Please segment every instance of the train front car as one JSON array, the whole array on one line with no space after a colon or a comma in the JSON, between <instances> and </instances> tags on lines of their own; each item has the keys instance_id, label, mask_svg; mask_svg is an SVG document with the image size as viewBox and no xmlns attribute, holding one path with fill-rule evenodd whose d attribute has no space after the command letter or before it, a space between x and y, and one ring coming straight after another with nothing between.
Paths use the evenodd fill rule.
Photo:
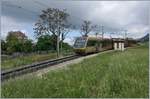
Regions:
<instances>
[{"instance_id":1,"label":"train front car","mask_svg":"<svg viewBox=\"0 0 150 99\"><path fill-rule=\"evenodd\" d=\"M83 55L86 54L86 47L87 41L87 37L79 37L75 40L74 47L74 52L77 54Z\"/></svg>"}]
</instances>

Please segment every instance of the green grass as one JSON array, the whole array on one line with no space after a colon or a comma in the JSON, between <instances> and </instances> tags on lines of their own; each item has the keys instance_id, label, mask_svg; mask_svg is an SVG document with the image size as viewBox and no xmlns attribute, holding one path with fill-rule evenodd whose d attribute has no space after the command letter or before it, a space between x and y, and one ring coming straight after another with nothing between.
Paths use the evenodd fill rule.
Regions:
<instances>
[{"instance_id":1,"label":"green grass","mask_svg":"<svg viewBox=\"0 0 150 99\"><path fill-rule=\"evenodd\" d=\"M149 88L148 75L149 70L148 59L148 47L144 46L133 48L127 50L123 52L112 52L101 54L95 57L88 59L86 59L80 63L68 66L68 69L63 69L54 71L50 71L49 73L44 75L41 77L34 76L28 77L23 78L23 79L10 80L2 84L2 89L1 91L2 97L36 97L36 98L41 97L86 97L84 98L91 97L102 97L100 98L106 97L104 98L110 97L108 98L114 97L112 98L121 97L127 98L140 97L144 97L142 98L148 97L149 91L148 93Z\"/></svg>"},{"instance_id":2,"label":"green grass","mask_svg":"<svg viewBox=\"0 0 150 99\"><path fill-rule=\"evenodd\" d=\"M21 66L34 63L34 62L38 62L46 60L53 59L57 58L57 56L56 52L50 52L47 54L34 54L27 56L22 56L10 59L3 59L1 62L1 69L8 69ZM60 55L60 57L66 56L74 52L69 51L71 52L65 52L64 50L63 55Z\"/></svg>"},{"instance_id":3,"label":"green grass","mask_svg":"<svg viewBox=\"0 0 150 99\"><path fill-rule=\"evenodd\" d=\"M25 65L31 64L35 62L38 62L46 60L53 59L57 58L57 56L56 52L50 52L46 54L33 54L26 56L22 56L14 58L8 59L10 58L6 59L4 57L1 61L1 69L4 70L13 68L18 67ZM67 50L63 50L62 54L60 54L60 57L63 57L74 53L73 52L72 50L65 51Z\"/></svg>"},{"instance_id":4,"label":"green grass","mask_svg":"<svg viewBox=\"0 0 150 99\"><path fill-rule=\"evenodd\" d=\"M49 53L47 54L36 54L27 56L23 56L15 58L3 60L2 59L1 63L2 61L1 66L2 69L7 69L16 67L24 65L30 64L34 62L44 61L45 60L52 59L56 58L56 53Z\"/></svg>"}]
</instances>

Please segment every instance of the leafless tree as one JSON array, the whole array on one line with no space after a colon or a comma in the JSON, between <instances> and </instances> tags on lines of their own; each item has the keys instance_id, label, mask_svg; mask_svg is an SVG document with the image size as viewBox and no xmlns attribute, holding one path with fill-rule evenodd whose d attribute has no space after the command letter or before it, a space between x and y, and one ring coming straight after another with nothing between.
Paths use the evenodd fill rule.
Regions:
<instances>
[{"instance_id":1,"label":"leafless tree","mask_svg":"<svg viewBox=\"0 0 150 99\"><path fill-rule=\"evenodd\" d=\"M88 36L89 33L94 30L95 27L96 29L96 26L91 24L91 22L89 21L85 20L81 26L81 32L80 32L82 36Z\"/></svg>"},{"instance_id":2,"label":"leafless tree","mask_svg":"<svg viewBox=\"0 0 150 99\"><path fill-rule=\"evenodd\" d=\"M69 27L71 27L71 24L68 24L67 28L62 29L61 32L62 30L60 37L61 35L60 39L61 37L60 44L60 49L62 53L62 48L63 44L62 46L64 39L65 41L65 39L67 35L71 30Z\"/></svg>"}]
</instances>

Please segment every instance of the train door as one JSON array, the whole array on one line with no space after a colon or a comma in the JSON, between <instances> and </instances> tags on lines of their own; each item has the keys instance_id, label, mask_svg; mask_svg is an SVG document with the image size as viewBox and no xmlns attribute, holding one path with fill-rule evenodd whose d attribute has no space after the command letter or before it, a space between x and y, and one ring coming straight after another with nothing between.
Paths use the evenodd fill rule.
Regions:
<instances>
[{"instance_id":1,"label":"train door","mask_svg":"<svg viewBox=\"0 0 150 99\"><path fill-rule=\"evenodd\" d=\"M102 42L100 41L98 41L98 51L101 51L102 49Z\"/></svg>"},{"instance_id":2,"label":"train door","mask_svg":"<svg viewBox=\"0 0 150 99\"><path fill-rule=\"evenodd\" d=\"M99 52L101 48L100 42L101 41L97 40L95 42L95 51L98 52Z\"/></svg>"},{"instance_id":3,"label":"train door","mask_svg":"<svg viewBox=\"0 0 150 99\"><path fill-rule=\"evenodd\" d=\"M95 49L97 53L99 50L99 46L97 42L95 45Z\"/></svg>"}]
</instances>

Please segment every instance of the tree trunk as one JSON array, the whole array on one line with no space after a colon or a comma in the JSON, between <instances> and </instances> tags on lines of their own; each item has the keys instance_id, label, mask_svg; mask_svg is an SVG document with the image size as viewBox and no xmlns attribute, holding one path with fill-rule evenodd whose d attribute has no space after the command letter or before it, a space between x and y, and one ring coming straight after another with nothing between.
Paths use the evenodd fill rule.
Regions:
<instances>
[{"instance_id":1,"label":"tree trunk","mask_svg":"<svg viewBox=\"0 0 150 99\"><path fill-rule=\"evenodd\" d=\"M59 35L57 35L57 59L59 56Z\"/></svg>"},{"instance_id":2,"label":"tree trunk","mask_svg":"<svg viewBox=\"0 0 150 99\"><path fill-rule=\"evenodd\" d=\"M63 41L61 41L61 45L60 48L61 56L63 52L62 51L62 47Z\"/></svg>"}]
</instances>

